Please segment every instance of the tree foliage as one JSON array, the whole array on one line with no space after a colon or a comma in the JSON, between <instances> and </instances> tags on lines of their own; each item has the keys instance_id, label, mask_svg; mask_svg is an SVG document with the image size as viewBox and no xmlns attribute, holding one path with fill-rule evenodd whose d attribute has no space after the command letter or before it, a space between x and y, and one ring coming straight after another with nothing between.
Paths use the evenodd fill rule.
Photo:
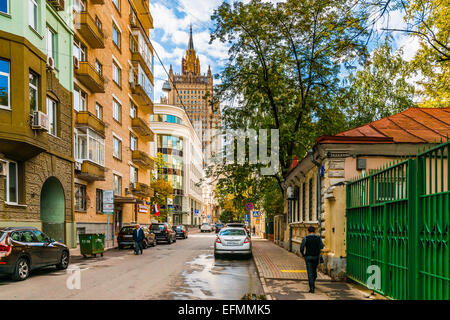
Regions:
<instances>
[{"instance_id":1,"label":"tree foliage","mask_svg":"<svg viewBox=\"0 0 450 320\"><path fill-rule=\"evenodd\" d=\"M160 221L165 221L170 211L166 208L162 208L167 205L166 200L173 198L173 188L170 182L164 180L162 174L165 166L167 168L167 164L165 161L162 153L157 153L157 156L153 159L157 170L157 175L152 174L152 177L150 185L153 190L154 194L151 198L152 205L157 204L160 206L160 216L156 218Z\"/></svg>"}]
</instances>

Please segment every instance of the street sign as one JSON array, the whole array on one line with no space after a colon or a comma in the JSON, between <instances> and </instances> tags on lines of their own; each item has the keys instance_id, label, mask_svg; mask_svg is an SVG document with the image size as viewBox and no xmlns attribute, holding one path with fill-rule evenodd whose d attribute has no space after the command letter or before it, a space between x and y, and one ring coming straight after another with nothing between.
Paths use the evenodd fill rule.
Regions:
<instances>
[{"instance_id":1,"label":"street sign","mask_svg":"<svg viewBox=\"0 0 450 320\"><path fill-rule=\"evenodd\" d=\"M113 214L114 212L114 194L113 190L103 190L103 214Z\"/></svg>"},{"instance_id":2,"label":"street sign","mask_svg":"<svg viewBox=\"0 0 450 320\"><path fill-rule=\"evenodd\" d=\"M209 214L207 217L208 221L210 218Z\"/></svg>"},{"instance_id":3,"label":"street sign","mask_svg":"<svg viewBox=\"0 0 450 320\"><path fill-rule=\"evenodd\" d=\"M253 211L253 217L260 217L260 215L259 211Z\"/></svg>"},{"instance_id":4,"label":"street sign","mask_svg":"<svg viewBox=\"0 0 450 320\"><path fill-rule=\"evenodd\" d=\"M244 216L245 220L245 222L249 222L249 214L245 214Z\"/></svg>"},{"instance_id":5,"label":"street sign","mask_svg":"<svg viewBox=\"0 0 450 320\"><path fill-rule=\"evenodd\" d=\"M195 216L198 216L199 214L199 210L197 209L195 209Z\"/></svg>"},{"instance_id":6,"label":"street sign","mask_svg":"<svg viewBox=\"0 0 450 320\"><path fill-rule=\"evenodd\" d=\"M250 211L251 210L253 209L253 204L251 203L247 203L245 207L246 209Z\"/></svg>"},{"instance_id":7,"label":"street sign","mask_svg":"<svg viewBox=\"0 0 450 320\"><path fill-rule=\"evenodd\" d=\"M148 213L148 207L145 205L138 205L138 212L141 213Z\"/></svg>"}]
</instances>

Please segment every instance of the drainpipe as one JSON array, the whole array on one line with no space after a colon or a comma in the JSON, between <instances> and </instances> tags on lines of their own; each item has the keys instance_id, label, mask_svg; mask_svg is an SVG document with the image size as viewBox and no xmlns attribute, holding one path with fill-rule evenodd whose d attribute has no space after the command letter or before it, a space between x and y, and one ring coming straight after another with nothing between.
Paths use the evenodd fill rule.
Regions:
<instances>
[{"instance_id":1,"label":"drainpipe","mask_svg":"<svg viewBox=\"0 0 450 320\"><path fill-rule=\"evenodd\" d=\"M322 165L314 159L314 152L312 148L308 153L309 153L312 163L316 166L318 171L317 178L317 188L316 193L317 191L317 197L316 201L317 203L316 207L317 209L317 213L316 215L319 222L319 226L318 231L320 237L321 235L321 229L322 229L321 225L322 221L321 212L321 169Z\"/></svg>"}]
</instances>

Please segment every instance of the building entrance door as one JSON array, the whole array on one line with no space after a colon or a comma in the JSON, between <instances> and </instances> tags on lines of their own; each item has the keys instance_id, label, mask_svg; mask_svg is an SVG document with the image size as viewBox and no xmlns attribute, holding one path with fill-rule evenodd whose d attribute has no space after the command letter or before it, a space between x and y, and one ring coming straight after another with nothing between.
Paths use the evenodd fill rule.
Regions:
<instances>
[{"instance_id":1,"label":"building entrance door","mask_svg":"<svg viewBox=\"0 0 450 320\"><path fill-rule=\"evenodd\" d=\"M59 180L55 177L51 177L46 180L42 187L40 201L40 216L42 223L42 231L48 236L53 238L57 241L65 243L66 240L65 235L65 229L64 225L65 219L65 201L63 188Z\"/></svg>"}]
</instances>

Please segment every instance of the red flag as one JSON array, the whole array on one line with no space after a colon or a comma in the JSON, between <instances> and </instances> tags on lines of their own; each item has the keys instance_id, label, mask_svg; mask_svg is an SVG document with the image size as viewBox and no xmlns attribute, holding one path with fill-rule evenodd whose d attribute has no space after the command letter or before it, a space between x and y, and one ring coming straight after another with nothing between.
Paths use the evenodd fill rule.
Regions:
<instances>
[{"instance_id":1,"label":"red flag","mask_svg":"<svg viewBox=\"0 0 450 320\"><path fill-rule=\"evenodd\" d=\"M160 205L156 204L153 206L153 210L156 216L159 216L160 215L159 206Z\"/></svg>"}]
</instances>

